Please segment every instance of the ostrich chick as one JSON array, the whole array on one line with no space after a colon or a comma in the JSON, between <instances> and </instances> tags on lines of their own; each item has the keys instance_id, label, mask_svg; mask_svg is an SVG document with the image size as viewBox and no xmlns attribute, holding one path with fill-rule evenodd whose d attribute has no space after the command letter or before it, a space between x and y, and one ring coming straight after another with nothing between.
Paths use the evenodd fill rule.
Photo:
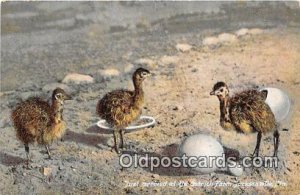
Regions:
<instances>
[{"instance_id":1,"label":"ostrich chick","mask_svg":"<svg viewBox=\"0 0 300 195\"><path fill-rule=\"evenodd\" d=\"M116 90L108 93L98 102L96 110L99 117L106 120L108 124L114 128L114 139L115 149L118 154L119 152L119 146L117 142L119 134L121 139L121 148L125 147L124 146L124 129L137 119L138 119L141 114L142 108L144 101L144 94L142 86L142 82L150 75L149 71L143 68L138 68L133 74L132 78L134 86L134 91L124 90Z\"/></svg>"},{"instance_id":2,"label":"ostrich chick","mask_svg":"<svg viewBox=\"0 0 300 195\"><path fill-rule=\"evenodd\" d=\"M232 97L229 96L229 90L227 86L224 82L219 82L214 85L212 92L211 91L210 95L215 95L218 97L220 104L220 125L226 130L230 129L234 129L238 132L245 133L247 134L257 132L257 141L253 156L258 156L262 134L273 132L274 138L274 156L277 156L277 154L279 143L279 133L277 129L277 126L274 115L269 106L265 102L267 95L267 90L260 91L253 89L240 92L236 94Z\"/></svg>"},{"instance_id":3,"label":"ostrich chick","mask_svg":"<svg viewBox=\"0 0 300 195\"><path fill-rule=\"evenodd\" d=\"M65 131L65 123L62 116L63 110L63 106L64 100L68 100L71 99L69 95L66 94L64 90L60 88L56 88L53 92L52 97L52 105L38 97L32 97L25 101L20 102L12 112L11 116L16 132L17 138L24 144L27 157L29 163L29 143L37 143L45 146L50 160L51 157L48 145L53 142L53 141L62 137Z\"/></svg>"}]
</instances>

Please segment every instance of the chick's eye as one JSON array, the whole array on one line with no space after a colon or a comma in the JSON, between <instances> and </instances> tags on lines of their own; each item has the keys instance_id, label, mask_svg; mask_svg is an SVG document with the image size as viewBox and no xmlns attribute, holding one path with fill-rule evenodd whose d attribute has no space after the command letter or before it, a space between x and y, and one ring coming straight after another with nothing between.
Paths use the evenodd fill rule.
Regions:
<instances>
[{"instance_id":1,"label":"chick's eye","mask_svg":"<svg viewBox=\"0 0 300 195\"><path fill-rule=\"evenodd\" d=\"M225 90L221 89L220 88L220 92L223 92Z\"/></svg>"},{"instance_id":2,"label":"chick's eye","mask_svg":"<svg viewBox=\"0 0 300 195\"><path fill-rule=\"evenodd\" d=\"M56 94L55 97L56 99L60 99L61 98L61 94Z\"/></svg>"}]
</instances>

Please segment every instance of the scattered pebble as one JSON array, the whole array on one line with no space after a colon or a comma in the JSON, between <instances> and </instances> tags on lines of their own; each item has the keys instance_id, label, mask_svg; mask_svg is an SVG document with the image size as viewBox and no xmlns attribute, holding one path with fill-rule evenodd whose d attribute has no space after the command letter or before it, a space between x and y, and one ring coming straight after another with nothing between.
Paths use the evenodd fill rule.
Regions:
<instances>
[{"instance_id":1,"label":"scattered pebble","mask_svg":"<svg viewBox=\"0 0 300 195\"><path fill-rule=\"evenodd\" d=\"M151 177L155 179L159 179L160 176L157 174L153 174Z\"/></svg>"},{"instance_id":2,"label":"scattered pebble","mask_svg":"<svg viewBox=\"0 0 300 195\"><path fill-rule=\"evenodd\" d=\"M196 68L194 68L190 71L194 73L198 71L198 69Z\"/></svg>"},{"instance_id":3,"label":"scattered pebble","mask_svg":"<svg viewBox=\"0 0 300 195\"><path fill-rule=\"evenodd\" d=\"M173 107L174 112L175 111L179 111L178 110L180 111L183 110L183 106L181 105L177 105Z\"/></svg>"},{"instance_id":4,"label":"scattered pebble","mask_svg":"<svg viewBox=\"0 0 300 195\"><path fill-rule=\"evenodd\" d=\"M62 165L57 168L60 170L64 170L66 168Z\"/></svg>"},{"instance_id":5,"label":"scattered pebble","mask_svg":"<svg viewBox=\"0 0 300 195\"><path fill-rule=\"evenodd\" d=\"M264 33L263 32L263 30L258 28L254 28L249 30L249 34L255 35L260 34Z\"/></svg>"},{"instance_id":6,"label":"scattered pebble","mask_svg":"<svg viewBox=\"0 0 300 195\"><path fill-rule=\"evenodd\" d=\"M219 43L219 39L216 37L207 37L203 39L202 44L208 46L217 45Z\"/></svg>"},{"instance_id":7,"label":"scattered pebble","mask_svg":"<svg viewBox=\"0 0 300 195\"><path fill-rule=\"evenodd\" d=\"M194 185L192 184L197 183L197 179L191 178L190 177L187 181L189 185Z\"/></svg>"},{"instance_id":8,"label":"scattered pebble","mask_svg":"<svg viewBox=\"0 0 300 195\"><path fill-rule=\"evenodd\" d=\"M124 72L127 73L131 72L134 67L134 65L129 63L130 64L126 64L124 67Z\"/></svg>"},{"instance_id":9,"label":"scattered pebble","mask_svg":"<svg viewBox=\"0 0 300 195\"><path fill-rule=\"evenodd\" d=\"M176 64L178 62L179 58L176 56L168 56L164 55L166 56L162 56L159 61L159 64L164 65Z\"/></svg>"},{"instance_id":10,"label":"scattered pebble","mask_svg":"<svg viewBox=\"0 0 300 195\"><path fill-rule=\"evenodd\" d=\"M157 65L156 64L154 61L148 58L142 58L137 60L136 59L135 64L143 66L146 66L152 68L156 68Z\"/></svg>"},{"instance_id":11,"label":"scattered pebble","mask_svg":"<svg viewBox=\"0 0 300 195\"><path fill-rule=\"evenodd\" d=\"M119 70L118 70L114 68L107 68L109 69L99 70L100 75L102 75L104 77L112 77L119 76L120 74Z\"/></svg>"},{"instance_id":12,"label":"scattered pebble","mask_svg":"<svg viewBox=\"0 0 300 195\"><path fill-rule=\"evenodd\" d=\"M192 48L192 46L188 44L177 44L176 47L177 50L182 52L186 52L191 50Z\"/></svg>"},{"instance_id":13,"label":"scattered pebble","mask_svg":"<svg viewBox=\"0 0 300 195\"><path fill-rule=\"evenodd\" d=\"M223 33L218 36L219 42L223 42L230 43L237 41L237 39L236 35L228 33Z\"/></svg>"},{"instance_id":14,"label":"scattered pebble","mask_svg":"<svg viewBox=\"0 0 300 195\"><path fill-rule=\"evenodd\" d=\"M42 167L40 170L41 173L45 176L47 176L51 174L52 170L52 168L48 167Z\"/></svg>"},{"instance_id":15,"label":"scattered pebble","mask_svg":"<svg viewBox=\"0 0 300 195\"><path fill-rule=\"evenodd\" d=\"M68 83L66 84L71 83L79 84L88 83L94 83L94 78L88 75L86 75L75 73L70 73L65 76L65 77L62 81L62 83Z\"/></svg>"},{"instance_id":16,"label":"scattered pebble","mask_svg":"<svg viewBox=\"0 0 300 195\"><path fill-rule=\"evenodd\" d=\"M300 156L300 152L296 151L294 151L293 154L297 156Z\"/></svg>"},{"instance_id":17,"label":"scattered pebble","mask_svg":"<svg viewBox=\"0 0 300 195\"><path fill-rule=\"evenodd\" d=\"M239 36L243 36L249 33L249 29L245 28L243 28L238 30L234 33L239 37Z\"/></svg>"}]
</instances>

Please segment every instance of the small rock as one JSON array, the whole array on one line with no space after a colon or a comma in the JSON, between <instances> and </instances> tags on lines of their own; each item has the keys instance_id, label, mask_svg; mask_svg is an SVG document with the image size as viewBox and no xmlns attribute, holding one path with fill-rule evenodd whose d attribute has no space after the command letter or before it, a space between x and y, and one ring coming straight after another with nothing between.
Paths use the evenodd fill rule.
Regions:
<instances>
[{"instance_id":1,"label":"small rock","mask_svg":"<svg viewBox=\"0 0 300 195\"><path fill-rule=\"evenodd\" d=\"M67 162L71 162L71 163L76 161L76 158L74 157L68 157L70 158L66 159ZM73 167L72 165L71 168Z\"/></svg>"},{"instance_id":2,"label":"small rock","mask_svg":"<svg viewBox=\"0 0 300 195\"><path fill-rule=\"evenodd\" d=\"M159 61L159 62L161 65L165 65L176 64L178 62L179 58L176 56L168 56L164 55L166 56L161 57Z\"/></svg>"},{"instance_id":3,"label":"small rock","mask_svg":"<svg viewBox=\"0 0 300 195\"><path fill-rule=\"evenodd\" d=\"M190 71L194 73L198 71L198 69L196 68L194 68Z\"/></svg>"},{"instance_id":4,"label":"small rock","mask_svg":"<svg viewBox=\"0 0 300 195\"><path fill-rule=\"evenodd\" d=\"M234 33L239 37L239 36L243 36L249 33L249 29L245 28L243 28L238 30Z\"/></svg>"},{"instance_id":5,"label":"small rock","mask_svg":"<svg viewBox=\"0 0 300 195\"><path fill-rule=\"evenodd\" d=\"M263 30L258 28L254 28L249 30L249 34L255 35L263 33Z\"/></svg>"},{"instance_id":6,"label":"small rock","mask_svg":"<svg viewBox=\"0 0 300 195\"><path fill-rule=\"evenodd\" d=\"M48 167L42 167L40 170L43 175L46 176L50 175L52 171L52 168Z\"/></svg>"},{"instance_id":7,"label":"small rock","mask_svg":"<svg viewBox=\"0 0 300 195\"><path fill-rule=\"evenodd\" d=\"M188 179L187 181L189 185L194 185L192 184L197 183L197 180L193 178Z\"/></svg>"},{"instance_id":8,"label":"small rock","mask_svg":"<svg viewBox=\"0 0 300 195\"><path fill-rule=\"evenodd\" d=\"M160 176L157 174L153 174L151 177L155 179L158 179Z\"/></svg>"},{"instance_id":9,"label":"small rock","mask_svg":"<svg viewBox=\"0 0 300 195\"><path fill-rule=\"evenodd\" d=\"M224 42L231 43L237 41L237 39L236 35L228 33L223 33L218 36L219 42Z\"/></svg>"},{"instance_id":10,"label":"small rock","mask_svg":"<svg viewBox=\"0 0 300 195\"><path fill-rule=\"evenodd\" d=\"M173 109L175 111L179 110L179 111L183 110L183 106L181 105L176 105L178 106L174 106Z\"/></svg>"},{"instance_id":11,"label":"small rock","mask_svg":"<svg viewBox=\"0 0 300 195\"><path fill-rule=\"evenodd\" d=\"M62 83L67 83L65 84L72 83L78 84L89 83L94 83L94 78L88 75L86 75L75 73L70 73L65 76L65 77L62 81Z\"/></svg>"},{"instance_id":12,"label":"small rock","mask_svg":"<svg viewBox=\"0 0 300 195\"><path fill-rule=\"evenodd\" d=\"M37 163L32 163L29 165L33 168L41 168L41 165Z\"/></svg>"},{"instance_id":13,"label":"small rock","mask_svg":"<svg viewBox=\"0 0 300 195\"><path fill-rule=\"evenodd\" d=\"M300 154L300 152L296 151L294 151L293 154L297 156L299 156Z\"/></svg>"},{"instance_id":14,"label":"small rock","mask_svg":"<svg viewBox=\"0 0 300 195\"><path fill-rule=\"evenodd\" d=\"M127 73L131 72L134 67L134 65L129 63L130 64L126 64L124 68L124 72Z\"/></svg>"},{"instance_id":15,"label":"small rock","mask_svg":"<svg viewBox=\"0 0 300 195\"><path fill-rule=\"evenodd\" d=\"M64 170L66 168L62 165L57 168L60 170Z\"/></svg>"},{"instance_id":16,"label":"small rock","mask_svg":"<svg viewBox=\"0 0 300 195\"><path fill-rule=\"evenodd\" d=\"M176 47L177 50L182 52L186 52L191 50L192 48L192 46L188 44L177 44Z\"/></svg>"},{"instance_id":17,"label":"small rock","mask_svg":"<svg viewBox=\"0 0 300 195\"><path fill-rule=\"evenodd\" d=\"M203 39L202 44L208 46L217 45L219 43L219 39L216 37L207 37Z\"/></svg>"},{"instance_id":18,"label":"small rock","mask_svg":"<svg viewBox=\"0 0 300 195\"><path fill-rule=\"evenodd\" d=\"M70 87L67 86L67 85L60 83L49 83L51 84L46 84L42 89L42 91L48 93L48 92L52 92L54 89L58 88L58 87L62 89L68 93L72 92L71 91Z\"/></svg>"},{"instance_id":19,"label":"small rock","mask_svg":"<svg viewBox=\"0 0 300 195\"><path fill-rule=\"evenodd\" d=\"M135 64L143 66L146 66L152 68L156 68L157 64L152 60L147 58L142 58L137 60L136 59Z\"/></svg>"},{"instance_id":20,"label":"small rock","mask_svg":"<svg viewBox=\"0 0 300 195\"><path fill-rule=\"evenodd\" d=\"M99 71L102 76L106 77L110 77L119 76L120 73L119 70L112 68L107 68L109 69L99 70Z\"/></svg>"}]
</instances>

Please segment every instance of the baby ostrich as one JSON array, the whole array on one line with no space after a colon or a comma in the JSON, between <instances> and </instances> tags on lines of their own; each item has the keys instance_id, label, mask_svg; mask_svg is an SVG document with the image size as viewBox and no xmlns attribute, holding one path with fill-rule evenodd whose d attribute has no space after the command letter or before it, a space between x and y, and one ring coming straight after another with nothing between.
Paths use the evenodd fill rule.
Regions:
<instances>
[{"instance_id":1,"label":"baby ostrich","mask_svg":"<svg viewBox=\"0 0 300 195\"><path fill-rule=\"evenodd\" d=\"M29 163L29 143L37 143L45 146L50 160L51 157L48 145L55 140L61 138L65 131L65 123L62 116L63 110L63 106L64 100L72 99L65 92L62 88L57 88L53 91L52 98L52 103L51 105L47 102L43 100L38 97L32 97L25 101L20 102L12 112L11 116L16 132L17 137L25 146L26 155Z\"/></svg>"},{"instance_id":2,"label":"baby ostrich","mask_svg":"<svg viewBox=\"0 0 300 195\"><path fill-rule=\"evenodd\" d=\"M143 68L138 68L133 74L132 78L134 86L134 91L124 90L116 90L108 93L98 102L96 110L101 119L105 119L114 129L114 139L115 149L118 154L119 152L119 146L117 142L118 138L118 134L120 134L121 142L121 148L125 147L124 146L124 128L130 125L134 121L139 118L141 114L142 106L144 102L144 94L142 86L142 82L150 75L149 71Z\"/></svg>"},{"instance_id":3,"label":"baby ostrich","mask_svg":"<svg viewBox=\"0 0 300 195\"><path fill-rule=\"evenodd\" d=\"M218 97L220 104L220 125L225 129L234 129L239 132L246 133L246 134L251 133L258 132L257 141L253 156L258 156L262 134L273 132L274 138L274 156L277 156L277 154L279 143L279 134L276 123L274 115L269 106L265 102L267 95L267 90L260 91L262 92L253 89L244 91L233 96L234 97L229 97L229 90L227 86L224 82L219 82L214 85L213 90L209 95L215 95Z\"/></svg>"}]
</instances>

